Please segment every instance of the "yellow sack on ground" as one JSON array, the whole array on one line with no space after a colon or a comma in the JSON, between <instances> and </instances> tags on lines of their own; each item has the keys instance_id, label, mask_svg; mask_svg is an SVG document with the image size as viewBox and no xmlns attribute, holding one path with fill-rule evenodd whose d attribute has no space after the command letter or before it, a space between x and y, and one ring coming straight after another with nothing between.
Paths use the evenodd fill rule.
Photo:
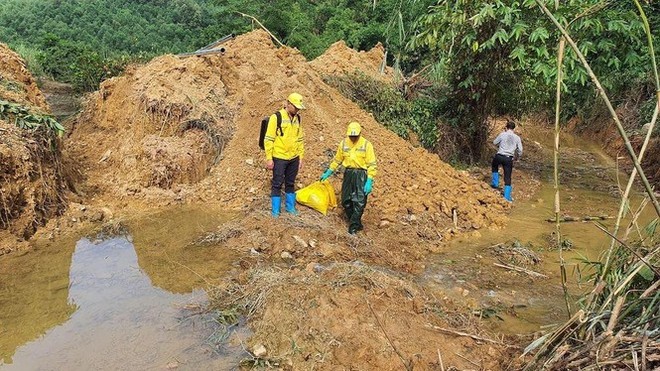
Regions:
<instances>
[{"instance_id":1,"label":"yellow sack on ground","mask_svg":"<svg viewBox=\"0 0 660 371\"><path fill-rule=\"evenodd\" d=\"M317 181L301 189L296 192L296 201L301 204L312 208L320 212L324 215L327 215L327 210L337 207L337 202L334 189L328 180L324 181Z\"/></svg>"}]
</instances>

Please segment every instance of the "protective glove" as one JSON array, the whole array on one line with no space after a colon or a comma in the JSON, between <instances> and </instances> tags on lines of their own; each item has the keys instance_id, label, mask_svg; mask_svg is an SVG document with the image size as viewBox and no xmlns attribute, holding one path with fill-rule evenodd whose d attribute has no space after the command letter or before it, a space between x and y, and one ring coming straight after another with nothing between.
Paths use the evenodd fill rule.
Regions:
<instances>
[{"instance_id":1,"label":"protective glove","mask_svg":"<svg viewBox=\"0 0 660 371\"><path fill-rule=\"evenodd\" d=\"M328 169L321 175L320 180L320 181L324 181L328 179L333 173L333 170L329 169Z\"/></svg>"},{"instance_id":2,"label":"protective glove","mask_svg":"<svg viewBox=\"0 0 660 371\"><path fill-rule=\"evenodd\" d=\"M373 180L372 178L368 178L365 184L364 189L365 194L368 195L370 194L372 190Z\"/></svg>"}]
</instances>

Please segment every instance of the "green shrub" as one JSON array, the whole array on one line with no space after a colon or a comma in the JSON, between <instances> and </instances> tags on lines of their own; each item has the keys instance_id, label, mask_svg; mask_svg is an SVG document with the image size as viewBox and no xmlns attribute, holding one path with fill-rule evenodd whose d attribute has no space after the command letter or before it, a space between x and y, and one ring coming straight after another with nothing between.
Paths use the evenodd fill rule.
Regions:
<instances>
[{"instance_id":1,"label":"green shrub","mask_svg":"<svg viewBox=\"0 0 660 371\"><path fill-rule=\"evenodd\" d=\"M421 144L428 149L433 149L437 143L439 115L441 105L434 94L418 94L418 97L407 100L400 90L391 85L382 82L360 73L354 73L341 76L327 76L325 79L327 83L336 88L345 96L355 102L363 109L372 113L377 121L404 139L408 139L411 132L416 134Z\"/></svg>"}]
</instances>

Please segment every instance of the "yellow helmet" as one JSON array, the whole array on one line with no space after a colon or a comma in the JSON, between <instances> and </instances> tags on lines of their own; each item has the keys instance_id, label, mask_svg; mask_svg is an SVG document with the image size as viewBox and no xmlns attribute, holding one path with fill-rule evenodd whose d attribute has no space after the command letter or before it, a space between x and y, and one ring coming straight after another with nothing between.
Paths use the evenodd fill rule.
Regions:
<instances>
[{"instance_id":1,"label":"yellow helmet","mask_svg":"<svg viewBox=\"0 0 660 371\"><path fill-rule=\"evenodd\" d=\"M346 135L349 136L359 136L361 132L361 127L359 123L354 121L350 123L349 122Z\"/></svg>"},{"instance_id":2,"label":"yellow helmet","mask_svg":"<svg viewBox=\"0 0 660 371\"><path fill-rule=\"evenodd\" d=\"M288 96L287 100L294 106L299 109L304 109L306 108L303 103L303 97L301 94L297 93L292 93Z\"/></svg>"}]
</instances>

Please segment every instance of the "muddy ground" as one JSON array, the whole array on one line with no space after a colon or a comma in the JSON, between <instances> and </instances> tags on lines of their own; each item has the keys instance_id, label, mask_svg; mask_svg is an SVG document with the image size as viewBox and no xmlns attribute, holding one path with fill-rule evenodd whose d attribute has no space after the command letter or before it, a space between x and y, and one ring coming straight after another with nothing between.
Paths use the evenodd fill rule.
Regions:
<instances>
[{"instance_id":1,"label":"muddy ground","mask_svg":"<svg viewBox=\"0 0 660 371\"><path fill-rule=\"evenodd\" d=\"M221 285L208 289L229 323L237 316L244 318L253 334L247 345L254 365L274 365L286 369L485 369L496 370L516 367L517 355L529 339L511 338L501 339L486 330L472 313L468 302L416 282L415 275L423 271L431 254L442 252L448 241L486 229L503 228L511 205L488 186L489 170L457 171L436 156L413 146L381 126L368 114L323 82L323 74L351 72L356 68L387 81L390 70L381 75L382 48L359 54L338 42L315 61L308 62L296 49L275 47L265 32L255 31L225 43L225 54L184 58L166 54L142 66L131 66L122 76L105 81L98 91L86 97L80 114L65 122L68 132L63 142L62 162L67 181L67 210L63 217L39 220L36 239L57 239L93 225L111 233L139 219L153 217L156 208L188 204L210 204L236 212L236 219L204 232L187 244L236 251L241 257ZM264 155L256 145L260 118L279 108L291 90L305 95L309 108L302 113L307 149L298 187L315 181L328 164L348 122L356 119L363 125L365 136L374 143L380 169L364 219L366 230L356 236L348 236L341 209L332 210L327 217L300 206L301 216L269 217L269 172L263 168ZM521 201L533 197L547 166L547 143L526 143L527 158L514 173L514 199ZM523 138L532 136L536 124L532 121L520 127ZM330 180L338 191L341 179L336 175ZM6 241L17 238L3 231Z\"/></svg>"}]
</instances>

